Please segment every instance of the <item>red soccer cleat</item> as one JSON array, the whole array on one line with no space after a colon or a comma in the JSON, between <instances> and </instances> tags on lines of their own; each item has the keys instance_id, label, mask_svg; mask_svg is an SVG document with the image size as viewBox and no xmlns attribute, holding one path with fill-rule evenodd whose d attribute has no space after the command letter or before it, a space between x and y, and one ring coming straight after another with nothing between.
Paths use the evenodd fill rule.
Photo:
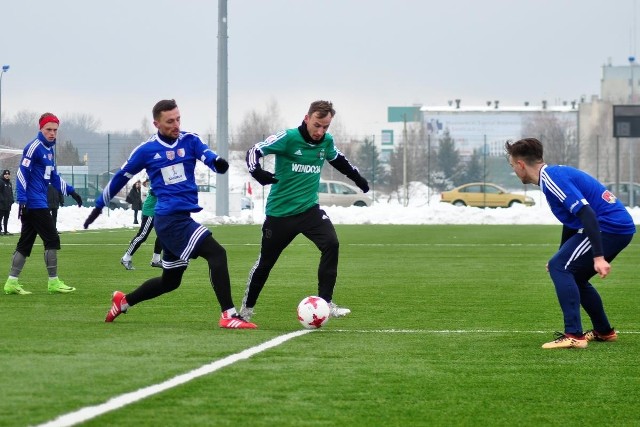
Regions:
<instances>
[{"instance_id":1,"label":"red soccer cleat","mask_svg":"<svg viewBox=\"0 0 640 427\"><path fill-rule=\"evenodd\" d=\"M609 333L605 334L600 333L595 330L590 330L585 333L585 337L587 341L612 342L618 340L618 334L613 328Z\"/></svg>"},{"instance_id":2,"label":"red soccer cleat","mask_svg":"<svg viewBox=\"0 0 640 427\"><path fill-rule=\"evenodd\" d=\"M223 312L219 322L219 327L227 329L256 329L257 325L253 323L247 321L238 314L228 315L226 311Z\"/></svg>"},{"instance_id":3,"label":"red soccer cleat","mask_svg":"<svg viewBox=\"0 0 640 427\"><path fill-rule=\"evenodd\" d=\"M122 313L126 313L127 310L122 308L123 305L128 305L124 293L120 291L114 291L112 299L112 304L111 308L106 315L105 322L112 322L116 317Z\"/></svg>"}]
</instances>

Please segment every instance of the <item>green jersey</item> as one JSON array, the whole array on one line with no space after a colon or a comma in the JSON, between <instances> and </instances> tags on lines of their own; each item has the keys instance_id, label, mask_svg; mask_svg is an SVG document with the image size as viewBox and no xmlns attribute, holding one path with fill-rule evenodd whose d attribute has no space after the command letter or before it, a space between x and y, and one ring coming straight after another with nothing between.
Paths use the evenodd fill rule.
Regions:
<instances>
[{"instance_id":1,"label":"green jersey","mask_svg":"<svg viewBox=\"0 0 640 427\"><path fill-rule=\"evenodd\" d=\"M147 195L147 197L144 202L142 208L142 215L153 217L154 215L155 207L157 202L157 198L154 193L150 186Z\"/></svg>"},{"instance_id":2,"label":"green jersey","mask_svg":"<svg viewBox=\"0 0 640 427\"><path fill-rule=\"evenodd\" d=\"M256 146L264 156L271 154L275 154L275 176L280 182L272 184L266 206L266 215L280 217L295 215L304 212L318 203L318 190L321 171L325 161L332 161L338 156L339 152L335 146L332 135L326 132L323 140L316 144L306 142L297 127L278 132Z\"/></svg>"}]
</instances>

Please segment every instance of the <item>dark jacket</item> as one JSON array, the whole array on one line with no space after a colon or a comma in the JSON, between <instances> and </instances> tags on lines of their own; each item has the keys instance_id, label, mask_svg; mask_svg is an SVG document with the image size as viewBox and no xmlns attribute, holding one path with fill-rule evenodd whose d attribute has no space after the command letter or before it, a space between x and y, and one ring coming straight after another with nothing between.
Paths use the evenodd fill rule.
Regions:
<instances>
[{"instance_id":1,"label":"dark jacket","mask_svg":"<svg viewBox=\"0 0 640 427\"><path fill-rule=\"evenodd\" d=\"M11 207L14 202L14 196L12 184L10 179L1 178L0 181L0 210L6 211L11 210Z\"/></svg>"},{"instance_id":2,"label":"dark jacket","mask_svg":"<svg viewBox=\"0 0 640 427\"><path fill-rule=\"evenodd\" d=\"M142 209L142 198L140 189L136 186L134 185L128 194L126 198L126 201L131 204L131 209L135 210L139 210L138 211Z\"/></svg>"},{"instance_id":3,"label":"dark jacket","mask_svg":"<svg viewBox=\"0 0 640 427\"><path fill-rule=\"evenodd\" d=\"M57 190L50 184L48 187L47 200L49 209L57 209L64 205L64 199L61 193Z\"/></svg>"}]
</instances>

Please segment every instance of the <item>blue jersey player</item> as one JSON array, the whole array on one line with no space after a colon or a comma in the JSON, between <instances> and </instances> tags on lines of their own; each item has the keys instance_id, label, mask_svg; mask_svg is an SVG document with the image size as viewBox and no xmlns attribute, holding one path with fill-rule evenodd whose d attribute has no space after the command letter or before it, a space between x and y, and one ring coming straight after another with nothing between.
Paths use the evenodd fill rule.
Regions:
<instances>
[{"instance_id":1,"label":"blue jersey player","mask_svg":"<svg viewBox=\"0 0 640 427\"><path fill-rule=\"evenodd\" d=\"M505 146L511 167L524 184L532 183L540 187L553 213L563 225L560 250L548 261L547 268L553 282L564 318L564 332L553 341L544 344L542 348L548 349L563 348L586 348L589 341L616 341L618 336L609 323L600 295L589 281L596 273L603 279L610 273L610 263L631 241L636 230L632 218L620 201L597 180L584 172L569 166L548 165L544 163L542 142L534 138L527 138L514 142L507 142ZM580 305L591 319L593 329L583 333L580 312Z\"/></svg>"},{"instance_id":2,"label":"blue jersey player","mask_svg":"<svg viewBox=\"0 0 640 427\"><path fill-rule=\"evenodd\" d=\"M217 173L225 173L228 169L228 162L216 154L194 133L180 131L180 113L175 100L161 100L153 108L154 126L159 130L151 138L134 149L125 163L108 184L103 192L96 200L96 206L84 224L85 229L99 216L103 208L129 181L133 176L145 169L157 199L154 220L157 235L163 245L162 276L150 279L128 294L118 291L113 293L112 306L104 320L111 323L120 313L124 313L132 306L174 290L180 286L184 272L191 258L203 257L208 262L210 281L222 310L219 327L230 329L255 329L256 325L246 321L237 313L232 299L226 251L213 237L208 229L191 218L191 213L203 210L198 204L197 188L194 172L197 159L201 161Z\"/></svg>"},{"instance_id":3,"label":"blue jersey player","mask_svg":"<svg viewBox=\"0 0 640 427\"><path fill-rule=\"evenodd\" d=\"M40 131L35 139L28 143L24 149L16 181L16 197L19 204L19 211L18 216L22 223L20 237L11 261L11 269L3 290L6 294L27 295L32 293L23 289L18 279L27 259L31 254L37 235L42 239L44 248L44 258L49 277L48 288L48 293L69 293L75 291L75 287L68 286L58 277L57 268L57 251L61 249L60 238L50 212L47 197L49 184L64 195L71 196L80 207L83 201L71 185L67 184L56 172L54 150L60 121L53 113L43 113L39 120Z\"/></svg>"}]
</instances>

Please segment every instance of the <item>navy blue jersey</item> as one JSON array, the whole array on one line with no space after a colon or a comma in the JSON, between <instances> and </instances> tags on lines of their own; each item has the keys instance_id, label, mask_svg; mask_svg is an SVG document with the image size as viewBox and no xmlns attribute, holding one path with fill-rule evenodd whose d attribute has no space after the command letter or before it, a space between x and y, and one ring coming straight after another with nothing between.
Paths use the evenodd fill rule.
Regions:
<instances>
[{"instance_id":1,"label":"navy blue jersey","mask_svg":"<svg viewBox=\"0 0 640 427\"><path fill-rule=\"evenodd\" d=\"M580 229L584 227L576 214L583 206L588 205L594 210L601 232L617 234L633 234L636 230L631 216L621 202L597 180L586 173L575 168L567 166L549 165L544 165L540 171L540 187L547 200L552 212L562 224L572 229Z\"/></svg>"},{"instance_id":2,"label":"navy blue jersey","mask_svg":"<svg viewBox=\"0 0 640 427\"><path fill-rule=\"evenodd\" d=\"M48 202L47 197L49 182L56 189L66 196L74 192L74 188L59 177L55 170L53 146L55 145L55 140L49 143L40 131L37 137L24 148L22 159L16 175L16 190L17 200L19 204L24 204L31 209L48 209Z\"/></svg>"},{"instance_id":3,"label":"navy blue jersey","mask_svg":"<svg viewBox=\"0 0 640 427\"><path fill-rule=\"evenodd\" d=\"M96 200L96 207L101 208L126 185L133 176L145 169L157 199L155 210L155 215L168 215L183 212L197 212L203 209L198 204L198 194L194 171L197 159L201 161L214 171L216 171L214 163L218 156L200 138L197 134L182 131L176 141L172 143L165 142L158 134L153 135L150 139L136 147L122 167L113 177L103 192Z\"/></svg>"}]
</instances>

